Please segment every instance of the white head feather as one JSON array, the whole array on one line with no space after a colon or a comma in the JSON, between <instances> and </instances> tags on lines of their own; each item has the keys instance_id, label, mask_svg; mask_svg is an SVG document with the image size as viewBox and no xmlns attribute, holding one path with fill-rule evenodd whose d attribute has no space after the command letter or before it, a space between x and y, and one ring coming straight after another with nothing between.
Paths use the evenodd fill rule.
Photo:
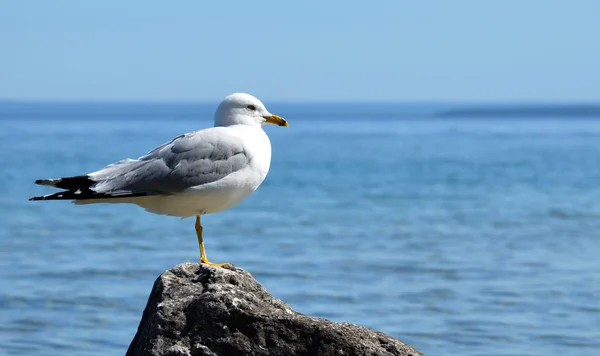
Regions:
<instances>
[{"instance_id":1,"label":"white head feather","mask_svg":"<svg viewBox=\"0 0 600 356\"><path fill-rule=\"evenodd\" d=\"M272 123L281 126L287 126L287 122L279 116L271 114L260 100L249 94L241 93L234 93L224 98L217 109L214 118L214 126L229 126L236 125L261 126L267 123Z\"/></svg>"}]
</instances>

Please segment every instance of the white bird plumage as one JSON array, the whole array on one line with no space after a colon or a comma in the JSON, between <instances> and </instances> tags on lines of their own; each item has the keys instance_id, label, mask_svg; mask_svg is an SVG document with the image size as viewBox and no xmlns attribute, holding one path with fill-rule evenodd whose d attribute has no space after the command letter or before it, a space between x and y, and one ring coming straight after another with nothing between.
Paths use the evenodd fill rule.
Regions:
<instances>
[{"instance_id":1,"label":"white bird plumage","mask_svg":"<svg viewBox=\"0 0 600 356\"><path fill-rule=\"evenodd\" d=\"M74 200L76 204L111 203L131 203L139 205L152 213L183 217L197 216L196 228L200 245L202 262L209 263L204 252L199 215L218 212L230 208L242 201L258 188L268 174L271 158L271 144L261 125L269 123L287 127L287 122L282 118L269 112L260 100L248 94L237 93L227 96L216 109L213 127L181 135L135 160L127 159L110 165L100 170L81 176L36 181L37 184L52 186L66 190L54 194L31 198L31 200Z\"/></svg>"}]
</instances>

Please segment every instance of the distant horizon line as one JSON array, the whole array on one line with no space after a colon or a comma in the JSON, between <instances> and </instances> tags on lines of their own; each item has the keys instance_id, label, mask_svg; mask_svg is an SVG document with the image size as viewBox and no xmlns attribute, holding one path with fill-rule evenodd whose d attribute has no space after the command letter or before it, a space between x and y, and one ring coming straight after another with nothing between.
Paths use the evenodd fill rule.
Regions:
<instances>
[{"instance_id":1,"label":"distant horizon line","mask_svg":"<svg viewBox=\"0 0 600 356\"><path fill-rule=\"evenodd\" d=\"M332 112L330 111L344 112L349 115L359 112L372 111L388 111L390 115L400 116L404 115L445 118L502 117L561 117L600 118L600 102L486 102L397 102L345 102L269 102L268 107L275 107L281 105L293 109ZM42 115L47 117L58 116L62 117L71 115L95 117L102 116L140 116L158 116L178 111L178 115L191 115L200 111L213 111L218 102L171 102L83 101L70 102L66 101L4 101L0 98L0 116L26 117Z\"/></svg>"}]
</instances>

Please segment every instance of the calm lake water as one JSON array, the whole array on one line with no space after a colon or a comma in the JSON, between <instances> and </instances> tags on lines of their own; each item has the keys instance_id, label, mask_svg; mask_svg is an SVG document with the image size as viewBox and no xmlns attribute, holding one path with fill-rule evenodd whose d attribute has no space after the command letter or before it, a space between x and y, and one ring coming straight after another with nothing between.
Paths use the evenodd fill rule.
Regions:
<instances>
[{"instance_id":1,"label":"calm lake water","mask_svg":"<svg viewBox=\"0 0 600 356\"><path fill-rule=\"evenodd\" d=\"M203 218L208 257L215 262L230 262L251 272L268 290L300 312L329 319L357 323L388 333L431 355L600 355L600 119L539 116L527 119L514 113L507 117L435 117L436 105L267 105L271 111L289 119L290 128L266 127L274 149L271 170L264 184L251 197L233 209ZM193 220L153 215L137 207L109 205L75 206L66 202L31 202L26 199L52 191L33 184L34 179L67 176L89 172L126 157L137 157L178 134L211 126L213 105L54 105L4 104L0 117L0 355L123 355L135 333L154 280L164 270L182 262L199 260Z\"/></svg>"}]
</instances>

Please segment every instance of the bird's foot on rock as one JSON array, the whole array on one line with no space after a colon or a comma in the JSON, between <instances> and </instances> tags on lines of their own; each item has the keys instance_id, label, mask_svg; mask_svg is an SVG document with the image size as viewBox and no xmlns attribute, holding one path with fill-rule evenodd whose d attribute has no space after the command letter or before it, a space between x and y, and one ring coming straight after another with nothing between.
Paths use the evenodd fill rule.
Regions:
<instances>
[{"instance_id":1,"label":"bird's foot on rock","mask_svg":"<svg viewBox=\"0 0 600 356\"><path fill-rule=\"evenodd\" d=\"M231 267L234 266L230 263L215 263L211 262L206 259L201 259L200 263L205 264L214 267Z\"/></svg>"}]
</instances>

